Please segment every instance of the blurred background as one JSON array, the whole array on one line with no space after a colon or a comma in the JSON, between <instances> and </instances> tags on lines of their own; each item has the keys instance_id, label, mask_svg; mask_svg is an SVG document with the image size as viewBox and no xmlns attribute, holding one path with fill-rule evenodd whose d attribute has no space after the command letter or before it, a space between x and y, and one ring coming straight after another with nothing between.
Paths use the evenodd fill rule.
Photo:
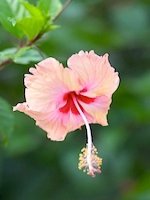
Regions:
<instances>
[{"instance_id":1,"label":"blurred background","mask_svg":"<svg viewBox=\"0 0 150 200\"><path fill-rule=\"evenodd\" d=\"M7 117L8 122L14 119L13 131L3 143L0 148L0 199L3 200L104 200L150 200L150 41L150 2L147 0L132 0L128 1L110 0L74 0L57 20L56 23L61 27L45 35L37 44L47 57L50 56L54 57L65 65L68 57L80 50L94 50L97 54L101 55L107 52L110 55L109 60L119 73L121 78L120 86L113 96L113 102L108 117L109 123L109 127L102 127L98 125L92 125L95 145L99 151L99 155L103 158L102 173L94 178L88 176L77 168L79 154L81 149L85 144L85 127L68 135L65 141L61 142L53 142L47 139L45 133L37 127L32 119L22 113L16 112ZM0 71L0 96L8 102L12 106L24 101L24 92L23 79L24 75L33 64L32 62L30 65L12 64ZM16 40L0 26L0 50L2 50L16 44ZM0 120L4 120L2 114ZM9 105L7 110L11 111Z\"/></svg>"}]
</instances>

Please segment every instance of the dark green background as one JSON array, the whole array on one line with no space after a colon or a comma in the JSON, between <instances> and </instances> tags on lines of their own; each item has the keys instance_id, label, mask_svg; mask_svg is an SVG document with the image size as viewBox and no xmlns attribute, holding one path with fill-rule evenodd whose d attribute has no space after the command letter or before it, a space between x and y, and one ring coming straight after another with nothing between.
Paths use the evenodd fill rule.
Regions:
<instances>
[{"instance_id":1,"label":"dark green background","mask_svg":"<svg viewBox=\"0 0 150 200\"><path fill-rule=\"evenodd\" d=\"M78 170L77 166L78 160L78 155L81 149L85 144L85 128L69 134L64 142L53 142L48 140L45 133L37 127L32 119L21 113L15 111L15 125L14 130L6 145L0 149L0 199L5 200L114 200L150 200L150 42L150 4L148 0L129 1L109 0L77 0L72 2L56 22L62 27L44 36L45 37L37 43L41 50L48 56L54 57L66 65L67 58L80 50L93 50L98 54L109 53L111 63L119 72L121 80L120 86L113 97L113 102L108 116L109 122L109 127L102 127L98 125L92 125L94 142L103 160L102 174L92 178ZM11 64L0 72L0 95L9 102L12 106L24 100L23 74L28 73L28 68L33 65L19 65ZM12 37L0 27L0 51L17 43L16 39Z\"/></svg>"}]
</instances>

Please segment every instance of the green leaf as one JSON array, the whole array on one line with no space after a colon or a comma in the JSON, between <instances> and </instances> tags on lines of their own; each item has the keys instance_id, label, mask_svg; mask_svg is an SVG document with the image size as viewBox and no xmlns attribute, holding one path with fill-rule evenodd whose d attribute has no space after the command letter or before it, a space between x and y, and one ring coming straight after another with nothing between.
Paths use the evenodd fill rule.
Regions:
<instances>
[{"instance_id":1,"label":"green leaf","mask_svg":"<svg viewBox=\"0 0 150 200\"><path fill-rule=\"evenodd\" d=\"M43 14L38 7L36 7L28 2L26 1L12 0L14 1L8 0L1 0L0 3L1 12L0 13L0 21L6 30L18 37L20 37L27 36L29 40L33 39L35 37L43 30L47 20Z\"/></svg>"},{"instance_id":2,"label":"green leaf","mask_svg":"<svg viewBox=\"0 0 150 200\"><path fill-rule=\"evenodd\" d=\"M30 40L31 40L37 36L43 29L44 23L44 19L40 18L32 17L27 17L29 18L25 18L21 20L17 23L17 25L23 32L28 38Z\"/></svg>"},{"instance_id":3,"label":"green leaf","mask_svg":"<svg viewBox=\"0 0 150 200\"><path fill-rule=\"evenodd\" d=\"M1 12L0 13L0 22L7 31L20 38L22 38L25 36L30 40L34 39L39 33L43 33L53 29L52 25L52 21L57 14L59 13L62 8L62 5L59 0L46 0L42 1L40 0L37 6L35 6L26 1L16 0L1 0L0 3Z\"/></svg>"},{"instance_id":4,"label":"green leaf","mask_svg":"<svg viewBox=\"0 0 150 200\"><path fill-rule=\"evenodd\" d=\"M36 7L28 2L24 1L21 1L21 2L24 7L28 12L29 15L28 16L23 18L17 22L16 26L23 31L23 33L27 36L29 40L31 40L36 37L39 33L43 31L46 23L46 19L44 15L42 13L39 8Z\"/></svg>"},{"instance_id":5,"label":"green leaf","mask_svg":"<svg viewBox=\"0 0 150 200\"><path fill-rule=\"evenodd\" d=\"M7 48L9 49L5 49L5 50L0 52L0 60L1 62L8 59L12 59L14 55L17 51L17 48Z\"/></svg>"},{"instance_id":6,"label":"green leaf","mask_svg":"<svg viewBox=\"0 0 150 200\"><path fill-rule=\"evenodd\" d=\"M27 15L26 9L20 4L19 0L1 0L0 3L0 10L1 8L0 15L0 22L5 29L14 35L18 37L23 37L23 34L21 30L16 25L17 21Z\"/></svg>"},{"instance_id":7,"label":"green leaf","mask_svg":"<svg viewBox=\"0 0 150 200\"><path fill-rule=\"evenodd\" d=\"M0 96L0 141L2 144L6 144L10 137L13 130L14 124L14 117L12 109L8 102L3 99Z\"/></svg>"},{"instance_id":8,"label":"green leaf","mask_svg":"<svg viewBox=\"0 0 150 200\"><path fill-rule=\"evenodd\" d=\"M51 20L53 20L61 10L62 8L62 2L61 4L60 0L39 0L38 2L38 6L41 10L45 16L50 16Z\"/></svg>"},{"instance_id":9,"label":"green leaf","mask_svg":"<svg viewBox=\"0 0 150 200\"><path fill-rule=\"evenodd\" d=\"M47 26L45 26L44 31L45 32L51 31L56 29L61 27L59 25L51 24L47 24Z\"/></svg>"},{"instance_id":10,"label":"green leaf","mask_svg":"<svg viewBox=\"0 0 150 200\"><path fill-rule=\"evenodd\" d=\"M31 16L39 18L43 18L43 15L40 9L37 7L33 5L26 1L21 1L21 3L26 9L27 11L28 9L28 13L29 12Z\"/></svg>"},{"instance_id":11,"label":"green leaf","mask_svg":"<svg viewBox=\"0 0 150 200\"><path fill-rule=\"evenodd\" d=\"M14 62L20 64L29 64L31 62L37 62L43 59L42 55L34 48L28 47L23 47L25 48L21 48L15 55L13 59Z\"/></svg>"},{"instance_id":12,"label":"green leaf","mask_svg":"<svg viewBox=\"0 0 150 200\"><path fill-rule=\"evenodd\" d=\"M44 57L45 55L44 56L42 52L42 56L41 54L36 48L30 47L25 47L23 48L18 49L16 48L11 48L5 49L5 50L0 52L0 61L2 62L8 59L12 59L15 63L20 64L29 64L31 62L37 62L43 59L43 55Z\"/></svg>"}]
</instances>

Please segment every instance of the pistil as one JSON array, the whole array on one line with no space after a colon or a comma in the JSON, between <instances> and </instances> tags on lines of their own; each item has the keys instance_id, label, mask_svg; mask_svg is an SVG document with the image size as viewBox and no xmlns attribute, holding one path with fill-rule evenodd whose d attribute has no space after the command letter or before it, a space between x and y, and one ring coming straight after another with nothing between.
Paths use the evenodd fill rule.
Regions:
<instances>
[{"instance_id":1,"label":"pistil","mask_svg":"<svg viewBox=\"0 0 150 200\"><path fill-rule=\"evenodd\" d=\"M79 157L79 169L83 169L83 171L86 171L88 175L95 176L95 173L99 173L101 172L100 168L101 170L102 159L97 156L98 153L97 150L93 144L92 139L91 129L87 119L85 115L81 109L77 100L75 96L76 95L72 95L72 98L75 106L83 120L85 124L87 132L87 143L86 147L82 149L80 154Z\"/></svg>"}]
</instances>

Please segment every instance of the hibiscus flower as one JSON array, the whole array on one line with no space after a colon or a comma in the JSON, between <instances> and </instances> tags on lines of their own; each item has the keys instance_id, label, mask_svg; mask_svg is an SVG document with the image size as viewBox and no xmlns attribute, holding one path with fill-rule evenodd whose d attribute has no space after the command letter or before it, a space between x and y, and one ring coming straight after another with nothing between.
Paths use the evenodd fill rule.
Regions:
<instances>
[{"instance_id":1,"label":"hibiscus flower","mask_svg":"<svg viewBox=\"0 0 150 200\"><path fill-rule=\"evenodd\" d=\"M84 125L86 126L87 134L87 142L86 147L82 149L79 158L79 169L82 169L92 176L95 176L95 173L100 173L101 169L102 159L98 157L97 150L93 144L91 130L89 123L97 123L103 126L108 125L107 118L108 111L112 100L112 95L119 85L119 79L118 74L110 64L108 60L108 53L103 56L96 55L93 51L87 52L81 51L77 54L73 54L68 60L68 67L64 68L56 59L50 57L37 64L35 68L30 68L29 70L30 74L26 74L24 80L26 89L25 90L25 94L26 102L17 104L14 108L14 112L16 110L23 112L33 118L38 126L47 132L47 137L52 140L59 141L63 141L68 133L77 129Z\"/></svg>"}]
</instances>

